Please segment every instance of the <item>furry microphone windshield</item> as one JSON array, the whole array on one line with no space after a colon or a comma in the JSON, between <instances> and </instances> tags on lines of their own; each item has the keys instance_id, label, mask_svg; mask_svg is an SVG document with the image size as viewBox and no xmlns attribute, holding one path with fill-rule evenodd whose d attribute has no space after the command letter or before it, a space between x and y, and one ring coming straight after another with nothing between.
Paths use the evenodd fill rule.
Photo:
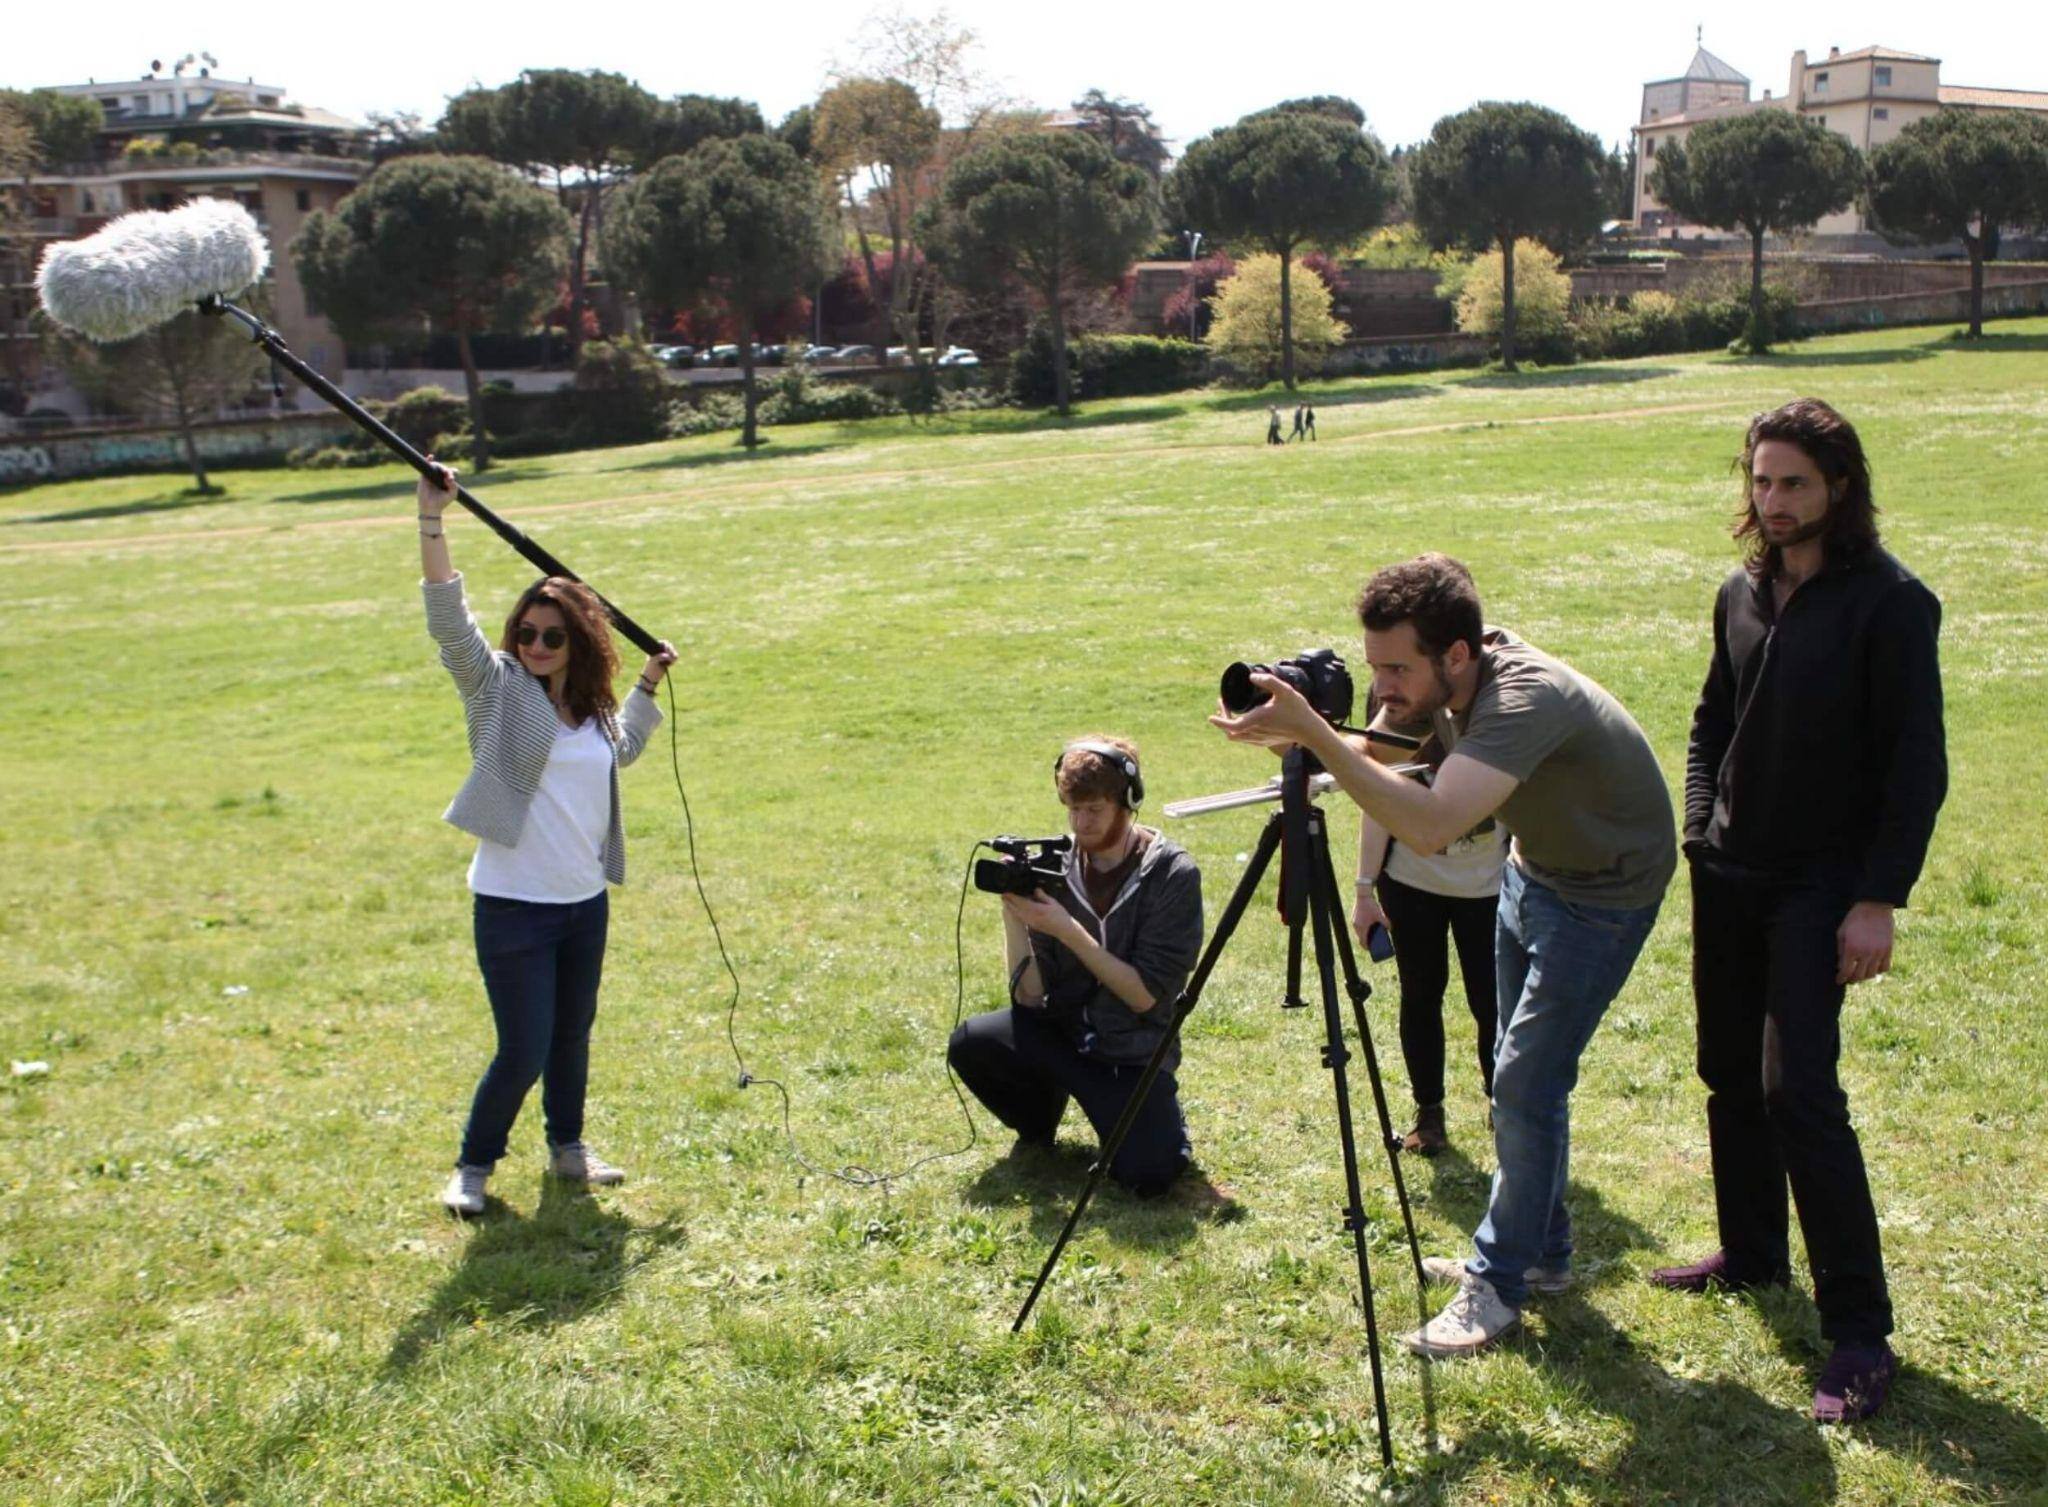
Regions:
<instances>
[{"instance_id":1,"label":"furry microphone windshield","mask_svg":"<svg viewBox=\"0 0 2048 1507\"><path fill-rule=\"evenodd\" d=\"M269 245L245 207L230 200L202 198L170 211L140 211L121 216L87 238L54 246L45 256L37 273L37 288L45 311L59 324L102 342L122 341L169 320L209 295L233 296L262 276L269 263Z\"/></svg>"}]
</instances>

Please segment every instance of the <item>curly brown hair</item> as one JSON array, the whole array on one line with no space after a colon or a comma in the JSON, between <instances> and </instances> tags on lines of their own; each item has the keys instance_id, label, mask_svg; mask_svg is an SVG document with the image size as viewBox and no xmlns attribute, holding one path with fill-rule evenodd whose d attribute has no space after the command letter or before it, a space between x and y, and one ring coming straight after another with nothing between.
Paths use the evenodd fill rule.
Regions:
<instances>
[{"instance_id":1,"label":"curly brown hair","mask_svg":"<svg viewBox=\"0 0 2048 1507\"><path fill-rule=\"evenodd\" d=\"M1455 642L1465 642L1475 656L1482 650L1484 623L1480 600L1470 572L1460 561L1436 551L1378 570L1363 587L1356 607L1363 628L1383 632L1403 622L1413 623L1420 652L1432 659L1441 658Z\"/></svg>"},{"instance_id":2,"label":"curly brown hair","mask_svg":"<svg viewBox=\"0 0 2048 1507\"><path fill-rule=\"evenodd\" d=\"M1063 802L1072 805L1095 799L1102 799L1123 804L1129 782L1123 770L1100 754L1071 744L1097 743L1119 750L1135 764L1139 761L1137 746L1128 739L1105 734L1093 733L1071 740L1069 750L1062 755L1055 773L1056 788Z\"/></svg>"},{"instance_id":3,"label":"curly brown hair","mask_svg":"<svg viewBox=\"0 0 2048 1507\"><path fill-rule=\"evenodd\" d=\"M1828 404L1816 398L1800 398L1752 419L1735 465L1742 477L1743 505L1733 526L1733 537L1745 546L1745 566L1752 576L1761 579L1775 575L1780 565L1780 549L1765 542L1753 497L1755 451L1761 443L1774 440L1795 444L1815 465L1828 485L1830 497L1827 532L1823 537L1824 556L1830 563L1862 554L1880 543L1869 466L1854 426Z\"/></svg>"},{"instance_id":4,"label":"curly brown hair","mask_svg":"<svg viewBox=\"0 0 2048 1507\"><path fill-rule=\"evenodd\" d=\"M499 648L517 657L517 631L526 612L538 603L552 606L561 613L567 633L569 660L562 703L579 722L600 715L608 718L616 714L618 703L612 683L619 670L619 659L610 634L606 610L596 593L579 581L554 576L538 579L521 594L506 621Z\"/></svg>"}]
</instances>

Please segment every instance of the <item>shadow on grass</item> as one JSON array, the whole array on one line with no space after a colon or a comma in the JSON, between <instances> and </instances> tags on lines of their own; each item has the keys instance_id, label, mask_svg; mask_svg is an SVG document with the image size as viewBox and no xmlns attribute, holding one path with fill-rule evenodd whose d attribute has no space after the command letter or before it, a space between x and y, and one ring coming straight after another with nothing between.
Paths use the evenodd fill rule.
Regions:
<instances>
[{"instance_id":1,"label":"shadow on grass","mask_svg":"<svg viewBox=\"0 0 2048 1507\"><path fill-rule=\"evenodd\" d=\"M1935 342L1929 349L1967 353L2019 353L2048 351L2048 334L2034 335L1987 333L1973 340L1957 331Z\"/></svg>"},{"instance_id":2,"label":"shadow on grass","mask_svg":"<svg viewBox=\"0 0 2048 1507\"><path fill-rule=\"evenodd\" d=\"M1183 415L1187 409L1176 402L1105 411L1080 411L1063 418L1051 410L1034 411L1030 418L1014 418L1015 410L996 410L932 416L929 427L932 433L992 436L1141 425L1166 421ZM1004 419L998 416L1007 413L1014 416Z\"/></svg>"},{"instance_id":3,"label":"shadow on grass","mask_svg":"<svg viewBox=\"0 0 2048 1507\"><path fill-rule=\"evenodd\" d=\"M1049 1250L1082 1191L1095 1155L1094 1147L1066 1139L1050 1149L1018 1147L988 1167L963 1191L966 1202L991 1209L1027 1204L1033 1236ZM1098 1227L1120 1246L1166 1253L1186 1244L1206 1219L1172 1193L1142 1200L1106 1178L1094 1197L1076 1234Z\"/></svg>"},{"instance_id":4,"label":"shadow on grass","mask_svg":"<svg viewBox=\"0 0 2048 1507\"><path fill-rule=\"evenodd\" d=\"M1731 363L1739 367L1762 371L1794 369L1809 367L1836 367L1881 366L1922 361L1933 358L1941 349L1951 348L1945 340L1926 345L1901 346L1878 350L1830 353L1779 349L1764 355L1738 357Z\"/></svg>"},{"instance_id":5,"label":"shadow on grass","mask_svg":"<svg viewBox=\"0 0 2048 1507\"><path fill-rule=\"evenodd\" d=\"M413 477L409 472L401 477L309 490L280 493L270 500L291 504L318 504L402 496L413 487ZM482 477L482 484L487 486L530 479L543 474L541 467L495 466ZM474 486L479 481L472 473L462 473L462 484Z\"/></svg>"},{"instance_id":6,"label":"shadow on grass","mask_svg":"<svg viewBox=\"0 0 2048 1507\"><path fill-rule=\"evenodd\" d=\"M1833 1500L1838 1485L1831 1453L1810 1419L1732 1381L1694 1381L1669 1374L1585 1299L1575 1293L1536 1300L1546 1334L1540 1344L1517 1338L1507 1342L1550 1376L1574 1413L1595 1412L1627 1429L1627 1445L1606 1459L1588 1462L1572 1444L1557 1442L1539 1411L1524 1424L1503 1409L1484 1412L1472 1432L1461 1436L1456 1454L1435 1456L1426 1467L1426 1500L1444 1500L1470 1472L1513 1474L1546 1483L1545 1499L1808 1504Z\"/></svg>"},{"instance_id":7,"label":"shadow on grass","mask_svg":"<svg viewBox=\"0 0 2048 1507\"><path fill-rule=\"evenodd\" d=\"M387 1374L408 1371L447 1333L480 1320L498 1320L518 1327L538 1329L579 1318L616 1300L634 1271L660 1252L685 1240L685 1231L669 1222L639 1229L579 1186L544 1176L540 1201L531 1218L524 1218L493 1196L484 1215L473 1223L459 1268L397 1334L385 1361Z\"/></svg>"},{"instance_id":8,"label":"shadow on grass","mask_svg":"<svg viewBox=\"0 0 2048 1507\"><path fill-rule=\"evenodd\" d=\"M690 470L751 463L758 464L847 448L847 446L820 442L786 445L770 438L751 451L735 445L730 449L721 449L680 456L659 457L615 469L621 472Z\"/></svg>"},{"instance_id":9,"label":"shadow on grass","mask_svg":"<svg viewBox=\"0 0 2048 1507\"><path fill-rule=\"evenodd\" d=\"M1598 1286L1628 1252L1656 1248L1657 1238L1636 1222L1608 1205L1594 1186L1572 1181L1565 1201L1572 1221L1574 1271L1579 1286ZM1418 1158L1404 1158L1404 1172L1413 1202L1433 1207L1464 1232L1474 1231L1487 1211L1492 1175L1480 1169L1454 1144L1427 1161L1427 1174L1416 1171ZM1447 1254L1469 1255L1469 1237L1458 1250Z\"/></svg>"},{"instance_id":10,"label":"shadow on grass","mask_svg":"<svg viewBox=\"0 0 2048 1507\"><path fill-rule=\"evenodd\" d=\"M2048 1478L2048 1429L2041 1421L1997 1400L1985 1390L1971 1390L1926 1368L1913 1355L1902 1355L1902 1366L1885 1409L1875 1418L1853 1426L1858 1441L1915 1462L1951 1480L1983 1500L2034 1500ZM1804 1291L1763 1294L1755 1300L1783 1356L1816 1381L1831 1346L1821 1337L1818 1312Z\"/></svg>"},{"instance_id":11,"label":"shadow on grass","mask_svg":"<svg viewBox=\"0 0 2048 1507\"><path fill-rule=\"evenodd\" d=\"M1517 390L1533 390L1631 384L1671 376L1677 372L1678 368L1656 365L1594 365L1583 367L1551 367L1509 373L1504 371L1490 373L1470 379L1465 386Z\"/></svg>"},{"instance_id":12,"label":"shadow on grass","mask_svg":"<svg viewBox=\"0 0 2048 1507\"><path fill-rule=\"evenodd\" d=\"M231 499L224 488L211 488L204 492L192 487L170 495L139 500L122 504L111 504L17 517L6 520L9 526L77 522L183 510L188 508L222 504Z\"/></svg>"},{"instance_id":13,"label":"shadow on grass","mask_svg":"<svg viewBox=\"0 0 2048 1507\"><path fill-rule=\"evenodd\" d=\"M1429 396L1443 391L1440 385L1426 382L1374 381L1367 385L1328 392L1302 391L1291 395L1282 389L1266 389L1211 401L1207 406L1216 412L1264 414L1269 407L1278 406L1291 426L1291 411L1297 403L1305 401L1319 412Z\"/></svg>"}]
</instances>

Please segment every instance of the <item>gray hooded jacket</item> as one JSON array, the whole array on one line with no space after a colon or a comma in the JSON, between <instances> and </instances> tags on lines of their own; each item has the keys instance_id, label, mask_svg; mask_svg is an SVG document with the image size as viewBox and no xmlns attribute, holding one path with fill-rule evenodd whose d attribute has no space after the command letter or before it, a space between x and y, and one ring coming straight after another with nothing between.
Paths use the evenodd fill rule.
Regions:
<instances>
[{"instance_id":1,"label":"gray hooded jacket","mask_svg":"<svg viewBox=\"0 0 2048 1507\"><path fill-rule=\"evenodd\" d=\"M1045 1008L1084 1055L1109 1063L1143 1065L1172 1023L1179 995L1199 955L1204 932L1200 874L1195 861L1181 846L1148 828L1152 838L1136 871L1126 882L1104 916L1094 914L1079 867L1085 860L1077 848L1066 855L1067 883L1057 898L1112 954L1135 968L1156 1003L1149 1012L1134 1011L1097 979L1071 951L1058 941L1034 932L1030 939L1046 993ZM1162 1066L1169 1071L1177 1066L1180 1054L1177 1041Z\"/></svg>"}]
</instances>

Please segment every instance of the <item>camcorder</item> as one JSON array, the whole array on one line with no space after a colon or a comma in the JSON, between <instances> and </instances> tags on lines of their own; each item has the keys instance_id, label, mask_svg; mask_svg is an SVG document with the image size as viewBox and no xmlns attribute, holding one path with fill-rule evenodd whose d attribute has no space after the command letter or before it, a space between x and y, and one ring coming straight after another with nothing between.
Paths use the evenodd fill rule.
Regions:
<instances>
[{"instance_id":1,"label":"camcorder","mask_svg":"<svg viewBox=\"0 0 2048 1507\"><path fill-rule=\"evenodd\" d=\"M1344 660L1333 648L1317 648L1271 664L1232 663L1221 676L1221 699L1227 711L1238 716L1270 700L1270 694L1253 685L1251 677L1256 673L1273 675L1301 694L1324 720L1340 726L1349 721L1354 701L1354 683Z\"/></svg>"},{"instance_id":2,"label":"camcorder","mask_svg":"<svg viewBox=\"0 0 2048 1507\"><path fill-rule=\"evenodd\" d=\"M1011 894L1028 897L1040 889L1053 896L1065 889L1065 856L1074 846L1071 834L1045 838L994 837L986 844L1004 856L976 861L972 878L977 889L992 894Z\"/></svg>"}]
</instances>

